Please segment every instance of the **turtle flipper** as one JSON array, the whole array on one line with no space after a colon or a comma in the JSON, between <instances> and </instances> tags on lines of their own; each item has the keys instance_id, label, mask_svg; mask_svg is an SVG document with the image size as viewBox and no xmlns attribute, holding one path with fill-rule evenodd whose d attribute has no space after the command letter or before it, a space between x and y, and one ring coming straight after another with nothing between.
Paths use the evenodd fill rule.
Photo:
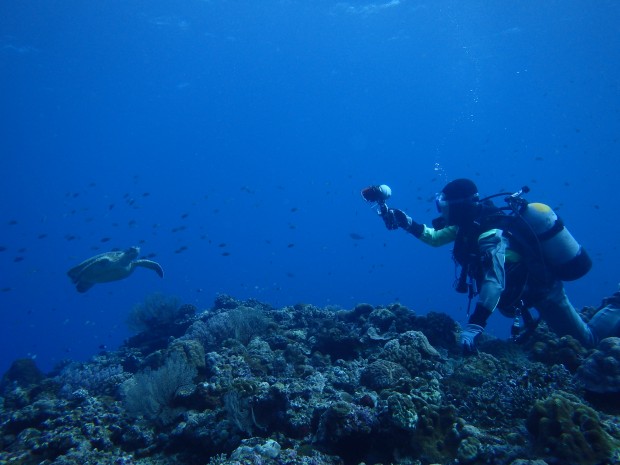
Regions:
<instances>
[{"instance_id":1,"label":"turtle flipper","mask_svg":"<svg viewBox=\"0 0 620 465\"><path fill-rule=\"evenodd\" d=\"M67 274L74 284L76 284L80 281L80 277L86 268L91 265L91 264L90 260L88 263L84 262L74 267L67 271Z\"/></svg>"},{"instance_id":2,"label":"turtle flipper","mask_svg":"<svg viewBox=\"0 0 620 465\"><path fill-rule=\"evenodd\" d=\"M158 263L151 260L143 259L139 259L141 260L135 260L132 264L133 267L138 266L144 267L150 269L154 271L162 278L164 277L164 273L163 269Z\"/></svg>"},{"instance_id":3,"label":"turtle flipper","mask_svg":"<svg viewBox=\"0 0 620 465\"><path fill-rule=\"evenodd\" d=\"M79 279L79 275L82 271L83 266L76 266L68 271L67 274L69 276L73 283L77 283Z\"/></svg>"},{"instance_id":4,"label":"turtle flipper","mask_svg":"<svg viewBox=\"0 0 620 465\"><path fill-rule=\"evenodd\" d=\"M77 283L76 288L78 292L83 293L84 293L94 286L95 283L81 281Z\"/></svg>"}]
</instances>

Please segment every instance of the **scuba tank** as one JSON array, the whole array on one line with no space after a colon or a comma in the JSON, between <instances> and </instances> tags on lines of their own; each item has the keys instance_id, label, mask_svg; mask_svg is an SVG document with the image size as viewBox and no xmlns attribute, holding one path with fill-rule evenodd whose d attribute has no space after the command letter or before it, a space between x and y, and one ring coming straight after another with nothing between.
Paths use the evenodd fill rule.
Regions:
<instances>
[{"instance_id":1,"label":"scuba tank","mask_svg":"<svg viewBox=\"0 0 620 465\"><path fill-rule=\"evenodd\" d=\"M588 254L565 227L562 221L550 207L541 203L528 203L519 210L519 214L532 229L538 239L543 257L546 263L557 278L566 281L576 280L584 276L592 268L592 261Z\"/></svg>"},{"instance_id":2,"label":"scuba tank","mask_svg":"<svg viewBox=\"0 0 620 465\"><path fill-rule=\"evenodd\" d=\"M516 217L521 218L535 236L544 262L554 276L563 281L571 281L583 277L592 268L592 261L588 254L565 227L563 222L549 206L541 203L530 203L521 196L530 191L529 187L525 186L518 191L505 197L508 207ZM484 200L506 194L500 193L488 197Z\"/></svg>"}]
</instances>

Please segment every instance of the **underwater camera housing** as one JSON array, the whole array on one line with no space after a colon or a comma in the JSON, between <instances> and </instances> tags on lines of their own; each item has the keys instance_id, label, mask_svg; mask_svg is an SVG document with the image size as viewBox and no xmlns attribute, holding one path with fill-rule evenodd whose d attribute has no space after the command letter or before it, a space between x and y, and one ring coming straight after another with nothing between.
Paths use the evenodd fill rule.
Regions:
<instances>
[{"instance_id":1,"label":"underwater camera housing","mask_svg":"<svg viewBox=\"0 0 620 465\"><path fill-rule=\"evenodd\" d=\"M384 184L380 185L370 186L362 189L361 194L364 199L368 202L375 203L377 207L377 213L382 216L388 213L388 208L386 202L391 196L391 188Z\"/></svg>"},{"instance_id":2,"label":"underwater camera housing","mask_svg":"<svg viewBox=\"0 0 620 465\"><path fill-rule=\"evenodd\" d=\"M376 203L380 205L385 203L391 196L391 188L383 183L382 185L370 186L362 189L361 194L364 199L369 202Z\"/></svg>"}]
</instances>

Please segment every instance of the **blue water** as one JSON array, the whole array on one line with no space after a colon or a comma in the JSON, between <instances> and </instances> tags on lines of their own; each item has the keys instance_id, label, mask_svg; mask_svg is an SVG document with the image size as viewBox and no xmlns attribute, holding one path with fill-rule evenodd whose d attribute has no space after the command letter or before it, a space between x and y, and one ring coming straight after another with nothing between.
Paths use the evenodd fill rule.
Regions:
<instances>
[{"instance_id":1,"label":"blue water","mask_svg":"<svg viewBox=\"0 0 620 465\"><path fill-rule=\"evenodd\" d=\"M620 232L617 188L620 123L620 3L613 1L377 1L145 1L8 0L0 3L0 290L0 372L17 357L34 357L44 371L65 358L85 360L104 347L113 349L130 335L125 322L132 307L154 291L175 296L204 310L220 292L282 306L301 302L350 308L360 302L383 304L399 301L419 314L438 309L464 322L466 299L452 291L453 271L449 247L432 250L401 231L389 232L359 194L361 187L386 182L393 190L390 206L402 208L421 223L437 216L430 198L451 178L472 177L484 195L530 185L530 199L551 204L594 258L594 268L585 278L566 286L575 306L594 305L617 288ZM164 280L148 269L139 269L127 280L99 285L80 295L65 274L68 269L94 254L138 244L165 268ZM495 314L488 330L502 335L510 322Z\"/></svg>"}]
</instances>

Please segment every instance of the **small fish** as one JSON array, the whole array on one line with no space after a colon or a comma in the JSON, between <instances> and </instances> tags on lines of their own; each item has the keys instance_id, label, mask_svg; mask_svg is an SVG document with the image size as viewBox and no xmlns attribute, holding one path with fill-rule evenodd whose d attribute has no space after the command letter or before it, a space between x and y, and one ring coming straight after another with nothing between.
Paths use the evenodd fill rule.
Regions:
<instances>
[{"instance_id":1,"label":"small fish","mask_svg":"<svg viewBox=\"0 0 620 465\"><path fill-rule=\"evenodd\" d=\"M0 289L1 292L9 292L13 289L10 287L4 287Z\"/></svg>"},{"instance_id":2,"label":"small fish","mask_svg":"<svg viewBox=\"0 0 620 465\"><path fill-rule=\"evenodd\" d=\"M110 241L112 239L109 237L104 237L100 239L100 242L105 243Z\"/></svg>"},{"instance_id":3,"label":"small fish","mask_svg":"<svg viewBox=\"0 0 620 465\"><path fill-rule=\"evenodd\" d=\"M0 246L0 252L6 251L7 249L8 248L4 246Z\"/></svg>"},{"instance_id":4,"label":"small fish","mask_svg":"<svg viewBox=\"0 0 620 465\"><path fill-rule=\"evenodd\" d=\"M183 213L181 216L182 219L184 219L188 217L189 215L189 213Z\"/></svg>"},{"instance_id":5,"label":"small fish","mask_svg":"<svg viewBox=\"0 0 620 465\"><path fill-rule=\"evenodd\" d=\"M175 253L181 253L186 250L187 250L187 246L183 246L179 247L176 251L175 249Z\"/></svg>"},{"instance_id":6,"label":"small fish","mask_svg":"<svg viewBox=\"0 0 620 465\"><path fill-rule=\"evenodd\" d=\"M17 220L10 220L8 223L8 225L16 225L18 224Z\"/></svg>"},{"instance_id":7,"label":"small fish","mask_svg":"<svg viewBox=\"0 0 620 465\"><path fill-rule=\"evenodd\" d=\"M143 197L147 197L150 196L150 192L144 192L142 195Z\"/></svg>"},{"instance_id":8,"label":"small fish","mask_svg":"<svg viewBox=\"0 0 620 465\"><path fill-rule=\"evenodd\" d=\"M356 233L350 233L349 235L351 239L356 240L362 240L365 238L361 235Z\"/></svg>"},{"instance_id":9,"label":"small fish","mask_svg":"<svg viewBox=\"0 0 620 465\"><path fill-rule=\"evenodd\" d=\"M222 252L221 255L224 256L229 256L230 254L230 252Z\"/></svg>"},{"instance_id":10,"label":"small fish","mask_svg":"<svg viewBox=\"0 0 620 465\"><path fill-rule=\"evenodd\" d=\"M292 248L296 245L293 243L289 243L287 246L287 248Z\"/></svg>"},{"instance_id":11,"label":"small fish","mask_svg":"<svg viewBox=\"0 0 620 465\"><path fill-rule=\"evenodd\" d=\"M221 247L225 247L228 245L225 243L222 243L218 244L218 247L223 248Z\"/></svg>"},{"instance_id":12,"label":"small fish","mask_svg":"<svg viewBox=\"0 0 620 465\"><path fill-rule=\"evenodd\" d=\"M298 208L297 207L293 207L290 209L290 213L291 212L293 213L298 211Z\"/></svg>"},{"instance_id":13,"label":"small fish","mask_svg":"<svg viewBox=\"0 0 620 465\"><path fill-rule=\"evenodd\" d=\"M23 261L24 259L24 257L20 256L16 256L13 260L13 262L17 263Z\"/></svg>"},{"instance_id":14,"label":"small fish","mask_svg":"<svg viewBox=\"0 0 620 465\"><path fill-rule=\"evenodd\" d=\"M38 239L42 239L47 237L47 234L46 233L42 233L37 236Z\"/></svg>"}]
</instances>

